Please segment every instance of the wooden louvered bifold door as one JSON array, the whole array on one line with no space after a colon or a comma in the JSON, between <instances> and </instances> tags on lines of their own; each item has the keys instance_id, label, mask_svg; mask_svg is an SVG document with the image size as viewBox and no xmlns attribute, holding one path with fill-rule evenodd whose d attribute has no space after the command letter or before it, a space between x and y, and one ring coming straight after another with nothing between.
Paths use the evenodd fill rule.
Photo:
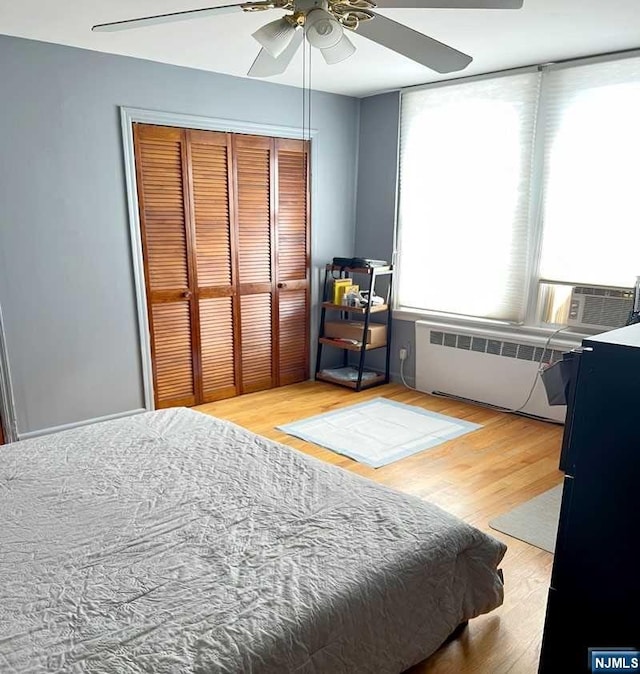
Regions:
<instances>
[{"instance_id":1,"label":"wooden louvered bifold door","mask_svg":"<svg viewBox=\"0 0 640 674\"><path fill-rule=\"evenodd\" d=\"M272 190L273 178L273 140L265 137L235 135L233 139L236 211L238 274L238 289L240 304L240 346L241 384L242 392L246 393L270 388L275 385L275 368L273 328L274 315L273 306L274 279L272 274L274 263L273 256L274 220Z\"/></svg>"},{"instance_id":2,"label":"wooden louvered bifold door","mask_svg":"<svg viewBox=\"0 0 640 674\"><path fill-rule=\"evenodd\" d=\"M301 141L134 124L138 193L156 407L189 406L308 379L309 322L308 146Z\"/></svg>"},{"instance_id":3,"label":"wooden louvered bifold door","mask_svg":"<svg viewBox=\"0 0 640 674\"><path fill-rule=\"evenodd\" d=\"M200 333L202 402L207 402L236 395L239 391L237 386L238 372L236 353L236 318L238 311L233 269L234 233L232 229L231 140L229 134L213 132L188 131L188 142L191 170L191 180L193 224L195 232L195 250Z\"/></svg>"},{"instance_id":4,"label":"wooden louvered bifold door","mask_svg":"<svg viewBox=\"0 0 640 674\"><path fill-rule=\"evenodd\" d=\"M275 140L277 183L276 238L276 287L278 322L278 385L284 385L307 380L309 371L309 280L308 273L310 261L308 220L309 216L307 144L302 141L279 139Z\"/></svg>"},{"instance_id":5,"label":"wooden louvered bifold door","mask_svg":"<svg viewBox=\"0 0 640 674\"><path fill-rule=\"evenodd\" d=\"M133 129L137 163L137 180L151 343L156 408L196 404L198 398L194 374L196 368L193 339L194 307L191 283L192 266L189 259L190 243L187 230L188 206L185 186L187 170L187 162L184 132L178 129L135 124Z\"/></svg>"}]
</instances>

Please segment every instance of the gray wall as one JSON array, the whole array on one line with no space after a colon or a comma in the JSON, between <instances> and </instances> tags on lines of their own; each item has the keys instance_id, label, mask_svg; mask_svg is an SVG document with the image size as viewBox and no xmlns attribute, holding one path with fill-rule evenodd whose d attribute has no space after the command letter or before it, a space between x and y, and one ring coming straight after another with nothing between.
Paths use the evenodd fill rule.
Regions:
<instances>
[{"instance_id":1,"label":"gray wall","mask_svg":"<svg viewBox=\"0 0 640 674\"><path fill-rule=\"evenodd\" d=\"M355 250L358 256L379 259L390 259L393 251L393 241L396 204L396 195L399 110L400 99L398 91L362 99L360 103L360 135L358 165L356 236Z\"/></svg>"},{"instance_id":2,"label":"gray wall","mask_svg":"<svg viewBox=\"0 0 640 674\"><path fill-rule=\"evenodd\" d=\"M7 348L17 411L18 430L21 434L125 412L144 407L118 106L125 106L283 126L301 126L302 115L300 89L32 41L0 36L0 157L0 304L4 314ZM313 169L313 262L317 268L336 255L351 255L353 251L359 101L347 97L313 93L313 125L319 132L314 141L317 162Z\"/></svg>"},{"instance_id":3,"label":"gray wall","mask_svg":"<svg viewBox=\"0 0 640 674\"><path fill-rule=\"evenodd\" d=\"M391 260L394 248L394 226L396 214L397 164L399 132L400 92L392 92L362 99L360 110L360 139L359 146L355 251L358 256ZM409 348L409 357L405 364L405 373L408 383L413 384L415 367L413 358L414 322L395 320L393 326L393 334L391 350L391 372L394 379L399 377L400 364L398 353L401 346ZM367 356L367 364L382 370L384 366L384 353L373 352Z\"/></svg>"}]
</instances>

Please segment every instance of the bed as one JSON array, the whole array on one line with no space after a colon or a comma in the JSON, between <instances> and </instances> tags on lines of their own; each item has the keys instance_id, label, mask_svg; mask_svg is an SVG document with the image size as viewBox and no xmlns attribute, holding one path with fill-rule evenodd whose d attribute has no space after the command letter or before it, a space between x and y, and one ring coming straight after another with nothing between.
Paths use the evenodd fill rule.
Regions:
<instances>
[{"instance_id":1,"label":"bed","mask_svg":"<svg viewBox=\"0 0 640 674\"><path fill-rule=\"evenodd\" d=\"M499 564L506 550L505 544L428 503L400 493L252 433L234 424L184 408L174 408L91 425L8 445L0 450L0 671L15 673L167 674L272 673L399 673L433 653L461 623L498 607L504 598Z\"/></svg>"}]
</instances>

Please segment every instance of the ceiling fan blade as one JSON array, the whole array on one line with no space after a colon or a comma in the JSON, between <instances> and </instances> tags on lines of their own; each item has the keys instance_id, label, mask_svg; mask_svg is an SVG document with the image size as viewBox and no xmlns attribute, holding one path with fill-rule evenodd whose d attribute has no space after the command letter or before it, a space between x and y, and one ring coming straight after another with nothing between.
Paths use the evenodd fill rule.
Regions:
<instances>
[{"instance_id":1,"label":"ceiling fan blade","mask_svg":"<svg viewBox=\"0 0 640 674\"><path fill-rule=\"evenodd\" d=\"M522 8L524 0L379 0L376 4L378 8L421 8L444 9L518 9Z\"/></svg>"},{"instance_id":2,"label":"ceiling fan blade","mask_svg":"<svg viewBox=\"0 0 640 674\"><path fill-rule=\"evenodd\" d=\"M406 26L379 14L374 14L374 18L360 23L356 32L363 36L404 56L440 73L446 73L461 70L472 61L472 57Z\"/></svg>"},{"instance_id":3,"label":"ceiling fan blade","mask_svg":"<svg viewBox=\"0 0 640 674\"><path fill-rule=\"evenodd\" d=\"M276 58L270 55L269 52L262 48L253 63L247 74L251 77L268 77L278 75L284 73L289 65L301 44L304 37L304 33L302 29L298 29L289 44L281 54Z\"/></svg>"},{"instance_id":4,"label":"ceiling fan blade","mask_svg":"<svg viewBox=\"0 0 640 674\"><path fill-rule=\"evenodd\" d=\"M244 2L244 3L199 9L176 12L158 15L94 25L91 30L94 32L112 32L184 20L199 18L228 13L242 11L244 7L265 6L273 5L271 2L264 2L250 3Z\"/></svg>"}]
</instances>

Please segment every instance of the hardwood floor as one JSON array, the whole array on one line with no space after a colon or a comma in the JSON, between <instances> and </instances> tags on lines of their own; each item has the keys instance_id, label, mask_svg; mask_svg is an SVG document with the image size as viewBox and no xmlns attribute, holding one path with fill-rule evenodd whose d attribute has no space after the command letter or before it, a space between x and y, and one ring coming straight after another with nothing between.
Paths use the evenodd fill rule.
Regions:
<instances>
[{"instance_id":1,"label":"hardwood floor","mask_svg":"<svg viewBox=\"0 0 640 674\"><path fill-rule=\"evenodd\" d=\"M505 577L505 600L503 605L489 614L473 619L460 637L441 649L427 660L411 669L410 674L536 674L537 664L553 555L489 528L490 519L562 482L563 475L558 469L562 426L498 412L481 407L419 393L393 383L358 393L345 388L320 382L298 384L203 405L196 409L234 422L260 434L404 492L429 500L507 543L508 549L502 565ZM481 424L482 429L379 469L373 469L312 444L289 436L275 429L278 425L380 396Z\"/></svg>"}]
</instances>

